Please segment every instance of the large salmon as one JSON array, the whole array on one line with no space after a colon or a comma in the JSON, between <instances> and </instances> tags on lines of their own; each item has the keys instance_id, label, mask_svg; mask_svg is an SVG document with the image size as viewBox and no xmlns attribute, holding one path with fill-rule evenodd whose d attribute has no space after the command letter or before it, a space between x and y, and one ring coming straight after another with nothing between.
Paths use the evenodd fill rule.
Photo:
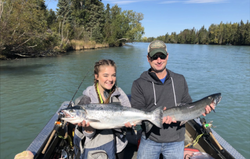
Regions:
<instances>
[{"instance_id":1,"label":"large salmon","mask_svg":"<svg viewBox=\"0 0 250 159\"><path fill-rule=\"evenodd\" d=\"M197 101L190 103L185 103L178 105L180 106L170 108L163 111L163 115L164 117L169 116L173 119L171 120L180 121L181 121L181 125L187 121L193 119L194 119L200 116L204 113L205 113L205 107L208 105L214 104L215 107L220 101L221 99L221 93L216 93L203 98Z\"/></svg>"},{"instance_id":2,"label":"large salmon","mask_svg":"<svg viewBox=\"0 0 250 159\"><path fill-rule=\"evenodd\" d=\"M98 104L90 103L92 104L82 105L78 105L70 108L62 109L61 112L64 116L62 119L73 124L81 122L85 120L89 122L90 126L96 129L107 129L120 128L124 126L124 124L130 122L132 126L133 125L140 124L142 120L147 120L154 124L155 125L160 128L162 127L162 112L163 114L162 108L158 108L154 110L151 112L147 112L133 108L120 105L120 104L113 103L107 104Z\"/></svg>"}]
</instances>

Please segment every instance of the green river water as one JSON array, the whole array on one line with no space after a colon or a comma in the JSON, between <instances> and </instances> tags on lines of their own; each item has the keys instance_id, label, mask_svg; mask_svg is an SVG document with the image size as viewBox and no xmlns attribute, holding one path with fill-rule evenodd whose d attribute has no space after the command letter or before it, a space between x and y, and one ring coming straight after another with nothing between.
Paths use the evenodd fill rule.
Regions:
<instances>
[{"instance_id":1,"label":"green river water","mask_svg":"<svg viewBox=\"0 0 250 159\"><path fill-rule=\"evenodd\" d=\"M93 67L95 62L101 59L113 59L117 65L117 74L118 86L122 88L128 95L130 93L132 82L139 77L141 73L150 67L146 59L148 43L129 43L123 47L71 52L66 55L55 57L28 59L23 59L8 61L0 61L0 159L9 159L14 158L15 154L25 150L42 129L62 103L65 101L70 101L78 87L84 76L87 76L84 81L79 90L76 97L80 96L83 90L88 86L93 84ZM250 158L250 99L250 46L225 46L203 45L173 44L167 44L169 54L169 58L167 68L177 73L183 74L186 78L189 88L190 94L194 101L214 93L222 92L222 99L216 108L216 113L211 113L205 117L208 122L213 120L214 130L246 158Z\"/></svg>"}]
</instances>

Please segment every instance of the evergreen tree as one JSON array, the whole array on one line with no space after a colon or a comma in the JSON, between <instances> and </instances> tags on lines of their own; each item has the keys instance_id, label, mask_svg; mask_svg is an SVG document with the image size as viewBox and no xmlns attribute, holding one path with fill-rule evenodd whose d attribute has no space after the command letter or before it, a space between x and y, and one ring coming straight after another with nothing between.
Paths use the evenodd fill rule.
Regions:
<instances>
[{"instance_id":1,"label":"evergreen tree","mask_svg":"<svg viewBox=\"0 0 250 159\"><path fill-rule=\"evenodd\" d=\"M98 43L102 43L104 38L103 39L103 35L101 31L100 25L97 25L93 28L92 39Z\"/></svg>"},{"instance_id":2,"label":"evergreen tree","mask_svg":"<svg viewBox=\"0 0 250 159\"><path fill-rule=\"evenodd\" d=\"M223 35L224 39L223 37L223 42L221 43L226 44L230 44L231 43L230 39L231 35L231 24L227 24L229 23L225 24L224 23Z\"/></svg>"},{"instance_id":3,"label":"evergreen tree","mask_svg":"<svg viewBox=\"0 0 250 159\"><path fill-rule=\"evenodd\" d=\"M112 7L110 11L111 17L111 23L110 27L111 31L111 37L109 42L110 46L119 46L121 44L120 41L117 40L122 38L122 33L120 32L120 28L122 21L123 18L125 18L121 16L121 8L118 7L118 5L116 5Z\"/></svg>"},{"instance_id":4,"label":"evergreen tree","mask_svg":"<svg viewBox=\"0 0 250 159\"><path fill-rule=\"evenodd\" d=\"M239 37L238 32L237 34L238 30L238 25L239 24L236 23L232 24L231 34L230 41L233 45L237 45Z\"/></svg>"},{"instance_id":5,"label":"evergreen tree","mask_svg":"<svg viewBox=\"0 0 250 159\"><path fill-rule=\"evenodd\" d=\"M170 41L170 35L167 33L166 33L164 38L164 42L167 43L171 42Z\"/></svg>"},{"instance_id":6,"label":"evergreen tree","mask_svg":"<svg viewBox=\"0 0 250 159\"><path fill-rule=\"evenodd\" d=\"M218 25L216 31L217 29L218 37L218 44L221 44L219 45L223 44L224 34L223 35L224 29L224 25L221 21L220 25Z\"/></svg>"},{"instance_id":7,"label":"evergreen tree","mask_svg":"<svg viewBox=\"0 0 250 159\"><path fill-rule=\"evenodd\" d=\"M197 39L195 28L193 28L190 32L190 44L196 44L198 41L198 37Z\"/></svg>"},{"instance_id":8,"label":"evergreen tree","mask_svg":"<svg viewBox=\"0 0 250 159\"><path fill-rule=\"evenodd\" d=\"M213 24L211 26L210 24L209 31L209 40L211 44L218 44L218 29L217 31L218 26Z\"/></svg>"},{"instance_id":9,"label":"evergreen tree","mask_svg":"<svg viewBox=\"0 0 250 159\"><path fill-rule=\"evenodd\" d=\"M169 41L171 43L177 43L178 41L178 34L177 36L176 32L172 32L170 36Z\"/></svg>"},{"instance_id":10,"label":"evergreen tree","mask_svg":"<svg viewBox=\"0 0 250 159\"><path fill-rule=\"evenodd\" d=\"M71 15L72 11L70 5L71 7L71 1L69 0L58 0L58 2L57 7L58 7L57 11L57 15L60 20L64 19L65 22L70 22L72 18Z\"/></svg>"},{"instance_id":11,"label":"evergreen tree","mask_svg":"<svg viewBox=\"0 0 250 159\"><path fill-rule=\"evenodd\" d=\"M205 28L204 24L202 27L198 32L198 43L201 44L208 44L209 40L208 42L208 32Z\"/></svg>"},{"instance_id":12,"label":"evergreen tree","mask_svg":"<svg viewBox=\"0 0 250 159\"><path fill-rule=\"evenodd\" d=\"M244 35L245 39L244 41L246 42L243 44L248 45L250 45L250 24L248 20L247 23L245 25L245 37Z\"/></svg>"},{"instance_id":13,"label":"evergreen tree","mask_svg":"<svg viewBox=\"0 0 250 159\"><path fill-rule=\"evenodd\" d=\"M102 34L102 32L104 24L104 8L103 3L99 0L86 0L85 3L84 9L85 13L85 21L84 25L85 29L89 35L89 38L95 40L96 37L92 37L93 29L94 28L100 28Z\"/></svg>"},{"instance_id":14,"label":"evergreen tree","mask_svg":"<svg viewBox=\"0 0 250 159\"><path fill-rule=\"evenodd\" d=\"M192 44L216 44L223 45L227 44L240 45L249 45L250 39L249 37L250 33L249 24L248 20L246 24L245 25L242 19L240 23L232 23L234 24L228 23L224 24L222 21L219 25L216 24L212 24L209 26L209 30L207 31L204 26L198 31L195 30L195 28L191 29L192 30L186 29L177 34L174 32L170 35L167 33L164 38L160 36L156 38L164 41L165 42L174 43L178 43L185 44L183 43Z\"/></svg>"},{"instance_id":15,"label":"evergreen tree","mask_svg":"<svg viewBox=\"0 0 250 159\"><path fill-rule=\"evenodd\" d=\"M61 38L61 46L62 44L64 40L64 39L68 39L69 33L70 30L71 32L71 23L72 17L71 15L72 11L70 5L71 7L71 1L69 0L59 0L57 6L58 6L57 13L58 20L59 24L59 34Z\"/></svg>"},{"instance_id":16,"label":"evergreen tree","mask_svg":"<svg viewBox=\"0 0 250 159\"><path fill-rule=\"evenodd\" d=\"M73 25L76 26L84 25L85 14L84 9L85 4L85 0L71 0L71 7L72 13L71 13L73 20L72 18L73 22Z\"/></svg>"},{"instance_id":17,"label":"evergreen tree","mask_svg":"<svg viewBox=\"0 0 250 159\"><path fill-rule=\"evenodd\" d=\"M108 4L106 5L105 16L105 22L103 30L104 40L105 42L109 43L113 40L110 39L112 39L111 34L111 28L110 30L111 26L111 20L110 9L110 5Z\"/></svg>"},{"instance_id":18,"label":"evergreen tree","mask_svg":"<svg viewBox=\"0 0 250 159\"><path fill-rule=\"evenodd\" d=\"M51 8L48 12L47 10L47 23L49 28L51 28L53 25L54 24L56 23L56 18L57 20L56 14Z\"/></svg>"},{"instance_id":19,"label":"evergreen tree","mask_svg":"<svg viewBox=\"0 0 250 159\"><path fill-rule=\"evenodd\" d=\"M240 45L244 45L245 43L245 31L246 31L244 22L241 20L241 21L238 28L239 37L239 41L238 44Z\"/></svg>"},{"instance_id":20,"label":"evergreen tree","mask_svg":"<svg viewBox=\"0 0 250 159\"><path fill-rule=\"evenodd\" d=\"M84 30L85 15L86 17L84 8L85 4L85 0L71 0L71 15L72 19L70 25L71 23L72 30L72 34L70 38L72 38L78 40L83 38L84 31L85 29Z\"/></svg>"}]
</instances>

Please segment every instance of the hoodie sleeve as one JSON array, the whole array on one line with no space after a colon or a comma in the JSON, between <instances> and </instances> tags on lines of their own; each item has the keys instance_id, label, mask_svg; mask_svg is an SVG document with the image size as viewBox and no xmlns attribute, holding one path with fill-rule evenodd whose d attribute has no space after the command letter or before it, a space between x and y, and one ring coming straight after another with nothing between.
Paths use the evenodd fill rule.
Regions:
<instances>
[{"instance_id":1,"label":"hoodie sleeve","mask_svg":"<svg viewBox=\"0 0 250 159\"><path fill-rule=\"evenodd\" d=\"M134 80L131 90L131 106L134 108L141 110L145 110L146 108L145 109L146 102L144 97L143 94L141 87L138 82L137 79L135 82Z\"/></svg>"},{"instance_id":2,"label":"hoodie sleeve","mask_svg":"<svg viewBox=\"0 0 250 159\"><path fill-rule=\"evenodd\" d=\"M182 98L181 103L188 103L192 102L191 96L189 95L188 86L186 81L184 77L184 92Z\"/></svg>"},{"instance_id":3,"label":"hoodie sleeve","mask_svg":"<svg viewBox=\"0 0 250 159\"><path fill-rule=\"evenodd\" d=\"M83 105L92 103L94 102L90 99L93 99L93 96L89 96L92 94L88 92L92 91L91 90L91 88L94 86L89 86L88 88L83 91L83 94L78 104L81 105ZM82 128L82 134L87 137L86 140L91 139L92 139L95 134L96 134L96 130L94 128L93 132L87 132L83 129L85 128Z\"/></svg>"},{"instance_id":4,"label":"hoodie sleeve","mask_svg":"<svg viewBox=\"0 0 250 159\"><path fill-rule=\"evenodd\" d=\"M84 94L78 103L79 105L90 104L91 102L91 101L90 97L89 97L85 95Z\"/></svg>"},{"instance_id":5,"label":"hoodie sleeve","mask_svg":"<svg viewBox=\"0 0 250 159\"><path fill-rule=\"evenodd\" d=\"M129 107L131 107L131 105L127 95L125 93L121 88L118 88L120 95L119 100L121 103L121 105Z\"/></svg>"}]
</instances>

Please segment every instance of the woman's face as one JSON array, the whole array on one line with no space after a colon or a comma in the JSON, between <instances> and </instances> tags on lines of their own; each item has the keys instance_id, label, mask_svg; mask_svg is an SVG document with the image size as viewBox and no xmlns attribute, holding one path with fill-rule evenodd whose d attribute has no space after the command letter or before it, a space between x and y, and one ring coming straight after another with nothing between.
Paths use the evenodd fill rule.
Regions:
<instances>
[{"instance_id":1,"label":"woman's face","mask_svg":"<svg viewBox=\"0 0 250 159\"><path fill-rule=\"evenodd\" d=\"M102 92L105 90L103 89L110 90L111 90L114 85L116 81L116 72L115 67L111 66L100 66L99 71L99 73L97 74L95 74L95 79L98 80L98 86L100 91Z\"/></svg>"}]
</instances>

